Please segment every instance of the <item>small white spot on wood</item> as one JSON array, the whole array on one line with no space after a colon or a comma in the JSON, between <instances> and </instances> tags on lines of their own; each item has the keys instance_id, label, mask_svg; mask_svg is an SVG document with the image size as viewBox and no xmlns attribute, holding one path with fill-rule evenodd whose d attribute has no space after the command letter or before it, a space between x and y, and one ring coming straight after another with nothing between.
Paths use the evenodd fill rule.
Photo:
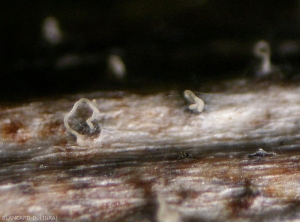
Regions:
<instances>
[{"instance_id":1,"label":"small white spot on wood","mask_svg":"<svg viewBox=\"0 0 300 222\"><path fill-rule=\"evenodd\" d=\"M189 107L190 110L195 111L200 113L202 112L204 108L204 104L203 100L202 100L198 97L190 90L185 90L184 93L184 97L191 103L192 103Z\"/></svg>"}]
</instances>

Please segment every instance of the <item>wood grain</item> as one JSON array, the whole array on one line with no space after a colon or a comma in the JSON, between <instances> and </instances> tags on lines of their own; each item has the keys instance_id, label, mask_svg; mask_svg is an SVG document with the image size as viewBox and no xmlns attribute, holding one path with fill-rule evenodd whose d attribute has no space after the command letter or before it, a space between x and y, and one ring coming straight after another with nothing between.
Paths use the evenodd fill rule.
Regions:
<instances>
[{"instance_id":1,"label":"wood grain","mask_svg":"<svg viewBox=\"0 0 300 222\"><path fill-rule=\"evenodd\" d=\"M230 81L230 86L217 93L203 93L195 92L205 103L204 111L200 115L190 112L181 92L173 91L147 95L124 92L97 92L92 94L69 96L61 99L19 104L12 107L2 106L0 112L0 219L13 215L32 216L55 215L59 221L223 221L295 221L300 218L299 147L300 87L289 84L276 84L254 83L248 80ZM74 103L82 97L97 100L101 115L95 123L99 125L98 135L89 135L85 121L91 113L87 106L82 106L70 121L70 125L85 135L86 142L85 146L78 146L74 137L68 134L63 124L63 118L71 109ZM249 156L260 148L277 155L265 155Z\"/></svg>"}]
</instances>

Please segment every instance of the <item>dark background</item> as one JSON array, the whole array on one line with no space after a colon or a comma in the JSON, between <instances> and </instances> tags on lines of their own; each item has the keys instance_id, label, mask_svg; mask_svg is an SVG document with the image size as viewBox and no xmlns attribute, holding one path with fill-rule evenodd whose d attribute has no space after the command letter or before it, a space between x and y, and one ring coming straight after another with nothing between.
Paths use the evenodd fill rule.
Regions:
<instances>
[{"instance_id":1,"label":"dark background","mask_svg":"<svg viewBox=\"0 0 300 222\"><path fill-rule=\"evenodd\" d=\"M217 81L238 77L247 77L247 70L256 62L251 50L255 42L261 39L268 40L272 47L272 62L287 67L297 75L300 61L300 2L295 0L280 1L226 0L147 0L57 1L32 1L12 0L0 3L0 28L1 32L0 43L0 68L1 78L0 89L1 101L21 101L35 98L59 96L72 93L108 90L128 90L140 92L151 92L170 89L198 88L204 84L208 85ZM63 42L53 47L42 38L42 26L44 19L52 15L58 20L64 36ZM126 78L120 81L109 74L107 70L107 57L113 53L120 55L126 65L127 73ZM59 60L70 55L80 59L76 63L60 67L57 65Z\"/></svg>"}]
</instances>

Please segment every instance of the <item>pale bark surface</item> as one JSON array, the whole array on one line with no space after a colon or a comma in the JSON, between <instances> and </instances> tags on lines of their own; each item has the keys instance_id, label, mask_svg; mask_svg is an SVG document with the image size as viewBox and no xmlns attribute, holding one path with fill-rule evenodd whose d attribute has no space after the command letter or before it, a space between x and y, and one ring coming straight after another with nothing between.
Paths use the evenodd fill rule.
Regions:
<instances>
[{"instance_id":1,"label":"pale bark surface","mask_svg":"<svg viewBox=\"0 0 300 222\"><path fill-rule=\"evenodd\" d=\"M279 221L300 219L299 149L300 129L300 88L296 86L278 85L256 85L243 80L234 82L221 93L194 93L205 101L204 111L200 114L190 112L181 92L173 91L150 95L141 95L123 92L101 92L85 95L78 95L58 100L28 103L12 107L1 107L0 124L0 212L0 216L21 215L35 216L46 215L55 215L59 221L258 221ZM79 132L86 135L85 146L79 146L73 136L68 134L63 124L63 118L71 109L76 101L83 97L97 100L100 113L99 121L92 121L101 127L93 136L89 135L85 121L92 112L87 106L81 106L76 114L70 118L70 125ZM260 147L269 153L258 153L252 156Z\"/></svg>"}]
</instances>

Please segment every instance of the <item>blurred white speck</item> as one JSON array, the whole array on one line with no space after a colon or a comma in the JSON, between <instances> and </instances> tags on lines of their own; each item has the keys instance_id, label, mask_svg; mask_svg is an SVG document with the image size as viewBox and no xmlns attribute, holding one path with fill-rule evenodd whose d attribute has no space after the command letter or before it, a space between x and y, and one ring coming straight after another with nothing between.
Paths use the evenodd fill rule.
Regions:
<instances>
[{"instance_id":1,"label":"blurred white speck","mask_svg":"<svg viewBox=\"0 0 300 222\"><path fill-rule=\"evenodd\" d=\"M120 80L124 78L126 74L126 67L121 57L117 55L110 55L108 59L108 68L110 72L115 78Z\"/></svg>"},{"instance_id":2,"label":"blurred white speck","mask_svg":"<svg viewBox=\"0 0 300 222\"><path fill-rule=\"evenodd\" d=\"M62 33L60 29L58 20L54 17L47 17L44 21L42 27L43 36L46 41L51 44L54 45L58 44L62 42L63 37Z\"/></svg>"}]
</instances>

